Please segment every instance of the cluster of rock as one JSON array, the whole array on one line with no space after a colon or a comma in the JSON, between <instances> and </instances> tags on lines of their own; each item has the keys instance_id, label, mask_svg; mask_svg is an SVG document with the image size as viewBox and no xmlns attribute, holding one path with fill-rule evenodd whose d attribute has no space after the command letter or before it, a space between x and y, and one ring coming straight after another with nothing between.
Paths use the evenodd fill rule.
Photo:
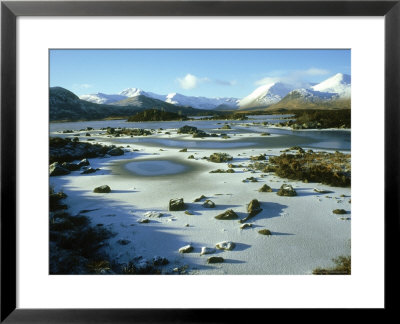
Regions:
<instances>
[{"instance_id":1,"label":"cluster of rock","mask_svg":"<svg viewBox=\"0 0 400 324\"><path fill-rule=\"evenodd\" d=\"M189 134L193 135L193 139L194 138L208 137L213 135L217 136L216 134L212 134L212 135L208 134L202 130L197 129L197 127L185 125L185 126L179 128L177 132L179 134Z\"/></svg>"},{"instance_id":2,"label":"cluster of rock","mask_svg":"<svg viewBox=\"0 0 400 324\"><path fill-rule=\"evenodd\" d=\"M110 127L106 127L108 128L102 128L102 130L105 130L107 135L111 135L115 137L120 137L121 135L136 136L145 136L150 135L152 134L150 130L135 128L117 128L117 129Z\"/></svg>"},{"instance_id":3,"label":"cluster of rock","mask_svg":"<svg viewBox=\"0 0 400 324\"><path fill-rule=\"evenodd\" d=\"M50 163L59 162L59 163L68 162L85 158L90 158L103 157L107 154L112 156L123 155L124 151L120 148L113 146L106 146L99 144L84 143L80 142L74 141L68 138L51 137L49 145L49 157Z\"/></svg>"}]
</instances>

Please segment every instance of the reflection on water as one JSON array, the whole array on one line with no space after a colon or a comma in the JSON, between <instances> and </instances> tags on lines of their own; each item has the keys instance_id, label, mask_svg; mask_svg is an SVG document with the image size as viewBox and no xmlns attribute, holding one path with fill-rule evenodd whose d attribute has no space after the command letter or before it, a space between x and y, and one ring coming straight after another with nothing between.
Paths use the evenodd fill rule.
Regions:
<instances>
[{"instance_id":1,"label":"reflection on water","mask_svg":"<svg viewBox=\"0 0 400 324\"><path fill-rule=\"evenodd\" d=\"M164 160L147 160L145 161L136 161L125 164L124 167L129 171L137 175L146 176L154 176L169 175L181 173L186 171L187 167L181 164L170 161Z\"/></svg>"}]
</instances>

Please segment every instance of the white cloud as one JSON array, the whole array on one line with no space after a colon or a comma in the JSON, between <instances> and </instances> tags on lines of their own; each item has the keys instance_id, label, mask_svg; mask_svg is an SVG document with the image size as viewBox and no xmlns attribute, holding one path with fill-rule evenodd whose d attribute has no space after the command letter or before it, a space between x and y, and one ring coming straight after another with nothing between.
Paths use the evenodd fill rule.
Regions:
<instances>
[{"instance_id":1,"label":"white cloud","mask_svg":"<svg viewBox=\"0 0 400 324\"><path fill-rule=\"evenodd\" d=\"M319 76L326 75L330 73L330 71L324 69L314 68L310 68L305 70L297 70L286 72L279 71L279 73L275 71L270 74L275 76L269 76L256 81L255 84L259 86L277 82L280 82L292 85L299 88L306 87L310 86L310 83L306 79L311 76Z\"/></svg>"},{"instance_id":2,"label":"white cloud","mask_svg":"<svg viewBox=\"0 0 400 324\"><path fill-rule=\"evenodd\" d=\"M200 78L196 76L189 73L185 76L185 77L177 79L182 89L192 89L198 86L199 84L210 81L209 78L206 77Z\"/></svg>"}]
</instances>

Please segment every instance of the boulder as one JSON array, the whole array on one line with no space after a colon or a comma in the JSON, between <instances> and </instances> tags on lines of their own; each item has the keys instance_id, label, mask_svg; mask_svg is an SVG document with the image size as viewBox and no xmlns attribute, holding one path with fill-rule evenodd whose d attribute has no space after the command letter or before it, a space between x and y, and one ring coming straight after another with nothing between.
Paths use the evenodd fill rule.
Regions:
<instances>
[{"instance_id":1,"label":"boulder","mask_svg":"<svg viewBox=\"0 0 400 324\"><path fill-rule=\"evenodd\" d=\"M198 202L201 201L201 200L206 198L206 196L202 195L201 196L195 199L194 202Z\"/></svg>"},{"instance_id":2,"label":"boulder","mask_svg":"<svg viewBox=\"0 0 400 324\"><path fill-rule=\"evenodd\" d=\"M151 222L150 221L150 220L146 218L142 218L138 220L138 223L143 224Z\"/></svg>"},{"instance_id":3,"label":"boulder","mask_svg":"<svg viewBox=\"0 0 400 324\"><path fill-rule=\"evenodd\" d=\"M180 254L181 253L189 253L193 251L193 246L189 244L190 245L187 245L183 247L182 247L178 250Z\"/></svg>"},{"instance_id":4,"label":"boulder","mask_svg":"<svg viewBox=\"0 0 400 324\"><path fill-rule=\"evenodd\" d=\"M80 166L78 164L74 163L70 163L64 162L63 164L62 162L62 167L70 171L76 171L80 169Z\"/></svg>"},{"instance_id":5,"label":"boulder","mask_svg":"<svg viewBox=\"0 0 400 324\"><path fill-rule=\"evenodd\" d=\"M269 231L271 230L266 229L262 229L258 231L259 234L263 235L267 235L269 236L273 234Z\"/></svg>"},{"instance_id":6,"label":"boulder","mask_svg":"<svg viewBox=\"0 0 400 324\"><path fill-rule=\"evenodd\" d=\"M215 208L215 204L214 202L210 200L206 200L203 204L203 207L208 208Z\"/></svg>"},{"instance_id":7,"label":"boulder","mask_svg":"<svg viewBox=\"0 0 400 324\"><path fill-rule=\"evenodd\" d=\"M212 254L216 252L217 251L213 248L203 247L202 246L200 255L208 254Z\"/></svg>"},{"instance_id":8,"label":"boulder","mask_svg":"<svg viewBox=\"0 0 400 324\"><path fill-rule=\"evenodd\" d=\"M90 162L85 158L81 160L78 164L79 167L85 166L89 166L90 164Z\"/></svg>"},{"instance_id":9,"label":"boulder","mask_svg":"<svg viewBox=\"0 0 400 324\"><path fill-rule=\"evenodd\" d=\"M81 174L90 174L95 172L100 169L95 169L90 167L81 172Z\"/></svg>"},{"instance_id":10,"label":"boulder","mask_svg":"<svg viewBox=\"0 0 400 324\"><path fill-rule=\"evenodd\" d=\"M282 184L282 185L277 193L280 196L296 196L297 194L296 192L291 185L287 184Z\"/></svg>"},{"instance_id":11,"label":"boulder","mask_svg":"<svg viewBox=\"0 0 400 324\"><path fill-rule=\"evenodd\" d=\"M182 148L184 149L179 150L179 152L187 152L187 148Z\"/></svg>"},{"instance_id":12,"label":"boulder","mask_svg":"<svg viewBox=\"0 0 400 324\"><path fill-rule=\"evenodd\" d=\"M225 250L233 250L235 247L236 246L234 242L228 241L222 241L224 242L220 242L216 244L216 248L218 249Z\"/></svg>"},{"instance_id":13,"label":"boulder","mask_svg":"<svg viewBox=\"0 0 400 324\"><path fill-rule=\"evenodd\" d=\"M218 257L212 256L214 257L210 257L207 259L207 263L210 264L218 263L222 263L224 262L224 258L222 257Z\"/></svg>"},{"instance_id":14,"label":"boulder","mask_svg":"<svg viewBox=\"0 0 400 324\"><path fill-rule=\"evenodd\" d=\"M107 193L111 192L111 188L107 185L101 185L103 186L96 187L93 191L93 192L98 193Z\"/></svg>"},{"instance_id":15,"label":"boulder","mask_svg":"<svg viewBox=\"0 0 400 324\"><path fill-rule=\"evenodd\" d=\"M58 162L55 162L49 166L49 175L51 176L55 176L66 175L70 173L70 170L67 169L61 166Z\"/></svg>"},{"instance_id":16,"label":"boulder","mask_svg":"<svg viewBox=\"0 0 400 324\"><path fill-rule=\"evenodd\" d=\"M185 206L183 198L174 198L176 199L171 199L169 202L169 211L180 211L185 210Z\"/></svg>"},{"instance_id":17,"label":"boulder","mask_svg":"<svg viewBox=\"0 0 400 324\"><path fill-rule=\"evenodd\" d=\"M253 217L262 211L261 205L257 199L253 199L247 206L248 216L241 220L240 222L242 223Z\"/></svg>"},{"instance_id":18,"label":"boulder","mask_svg":"<svg viewBox=\"0 0 400 324\"><path fill-rule=\"evenodd\" d=\"M347 214L346 210L342 209L336 209L332 211L334 212L332 213L337 214Z\"/></svg>"},{"instance_id":19,"label":"boulder","mask_svg":"<svg viewBox=\"0 0 400 324\"><path fill-rule=\"evenodd\" d=\"M251 223L245 223L241 225L240 228L241 229L249 228L253 226L252 225Z\"/></svg>"},{"instance_id":20,"label":"boulder","mask_svg":"<svg viewBox=\"0 0 400 324\"><path fill-rule=\"evenodd\" d=\"M264 184L259 190L259 192L271 192L273 191L271 187L270 187L266 184Z\"/></svg>"},{"instance_id":21,"label":"boulder","mask_svg":"<svg viewBox=\"0 0 400 324\"><path fill-rule=\"evenodd\" d=\"M108 154L112 156L119 156L124 154L124 152L121 148L117 147L115 148L114 148L108 151L107 154Z\"/></svg>"},{"instance_id":22,"label":"boulder","mask_svg":"<svg viewBox=\"0 0 400 324\"><path fill-rule=\"evenodd\" d=\"M238 216L231 208L223 213L219 214L220 215L215 216L215 219L222 220L230 220L237 219L238 217Z\"/></svg>"},{"instance_id":23,"label":"boulder","mask_svg":"<svg viewBox=\"0 0 400 324\"><path fill-rule=\"evenodd\" d=\"M163 214L159 212L153 211L149 211L145 213L144 216L144 217L157 218L161 218L159 217L163 216Z\"/></svg>"}]
</instances>

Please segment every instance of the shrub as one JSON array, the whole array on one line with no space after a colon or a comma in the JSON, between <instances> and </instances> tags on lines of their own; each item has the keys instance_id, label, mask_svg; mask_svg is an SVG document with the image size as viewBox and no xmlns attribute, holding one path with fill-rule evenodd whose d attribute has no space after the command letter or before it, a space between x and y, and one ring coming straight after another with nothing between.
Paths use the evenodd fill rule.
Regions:
<instances>
[{"instance_id":1,"label":"shrub","mask_svg":"<svg viewBox=\"0 0 400 324\"><path fill-rule=\"evenodd\" d=\"M329 268L318 268L314 269L312 273L316 275L350 275L351 273L351 256L340 256L337 258L335 258L331 260L335 263L335 267Z\"/></svg>"}]
</instances>

